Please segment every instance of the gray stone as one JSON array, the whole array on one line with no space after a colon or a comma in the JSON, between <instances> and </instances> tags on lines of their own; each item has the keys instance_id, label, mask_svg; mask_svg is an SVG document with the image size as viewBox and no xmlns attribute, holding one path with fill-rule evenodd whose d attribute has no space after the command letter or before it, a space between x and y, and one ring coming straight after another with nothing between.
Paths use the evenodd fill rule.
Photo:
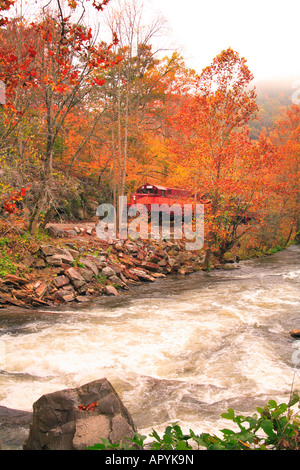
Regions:
<instances>
[{"instance_id":1,"label":"gray stone","mask_svg":"<svg viewBox=\"0 0 300 470\"><path fill-rule=\"evenodd\" d=\"M58 288L62 287L68 284L69 284L70 280L67 276L63 275L59 275L61 276L57 276L53 281L53 284Z\"/></svg>"},{"instance_id":2,"label":"gray stone","mask_svg":"<svg viewBox=\"0 0 300 470\"><path fill-rule=\"evenodd\" d=\"M92 260L96 265L99 268L97 269L102 269L102 268L107 266L106 256L99 256L97 257L92 255L90 256Z\"/></svg>"},{"instance_id":3,"label":"gray stone","mask_svg":"<svg viewBox=\"0 0 300 470\"><path fill-rule=\"evenodd\" d=\"M76 290L77 288L77 290L84 286L86 283L86 281L84 280L78 280L76 279L72 281L72 282L74 286Z\"/></svg>"},{"instance_id":4,"label":"gray stone","mask_svg":"<svg viewBox=\"0 0 300 470\"><path fill-rule=\"evenodd\" d=\"M73 263L74 259L69 250L54 246L50 245L42 245L40 248L42 252L46 258L46 263L54 265L59 267L62 263L71 264Z\"/></svg>"},{"instance_id":5,"label":"gray stone","mask_svg":"<svg viewBox=\"0 0 300 470\"><path fill-rule=\"evenodd\" d=\"M60 236L60 230L54 226L49 226L47 229L48 233L51 237L55 238Z\"/></svg>"},{"instance_id":6,"label":"gray stone","mask_svg":"<svg viewBox=\"0 0 300 470\"><path fill-rule=\"evenodd\" d=\"M23 450L83 450L92 445L100 442L102 438L107 439L114 443L126 438L132 438L136 430L133 420L111 384L104 378L84 385L78 388L64 390L44 395L34 403L32 420L28 437L23 446Z\"/></svg>"},{"instance_id":7,"label":"gray stone","mask_svg":"<svg viewBox=\"0 0 300 470\"><path fill-rule=\"evenodd\" d=\"M99 271L96 265L93 261L88 258L80 258L78 262L82 264L92 271L95 276L98 276L99 272Z\"/></svg>"},{"instance_id":8,"label":"gray stone","mask_svg":"<svg viewBox=\"0 0 300 470\"><path fill-rule=\"evenodd\" d=\"M67 230L66 232L69 237L76 237L78 235L77 231L73 230Z\"/></svg>"},{"instance_id":9,"label":"gray stone","mask_svg":"<svg viewBox=\"0 0 300 470\"><path fill-rule=\"evenodd\" d=\"M67 249L63 250L63 253L59 253L56 255L53 256L57 256L61 257L63 263L70 264L72 264L74 261L74 259L70 252Z\"/></svg>"},{"instance_id":10,"label":"gray stone","mask_svg":"<svg viewBox=\"0 0 300 470\"><path fill-rule=\"evenodd\" d=\"M35 293L38 298L41 298L47 293L48 287L46 283L40 283L35 289Z\"/></svg>"},{"instance_id":11,"label":"gray stone","mask_svg":"<svg viewBox=\"0 0 300 470\"><path fill-rule=\"evenodd\" d=\"M84 281L84 279L78 270L77 270L73 267L69 268L65 271L66 276L71 279L71 281L77 280Z\"/></svg>"},{"instance_id":12,"label":"gray stone","mask_svg":"<svg viewBox=\"0 0 300 470\"><path fill-rule=\"evenodd\" d=\"M91 301L91 300L90 296L81 295L77 295L75 299L76 301L80 303L87 302Z\"/></svg>"},{"instance_id":13,"label":"gray stone","mask_svg":"<svg viewBox=\"0 0 300 470\"><path fill-rule=\"evenodd\" d=\"M93 278L93 272L91 270L83 268L79 268L81 269L79 271L81 275L86 282L91 282L91 281Z\"/></svg>"},{"instance_id":14,"label":"gray stone","mask_svg":"<svg viewBox=\"0 0 300 470\"><path fill-rule=\"evenodd\" d=\"M36 268L45 268L46 266L46 264L44 260L42 259L37 259L36 261L35 259L34 266Z\"/></svg>"},{"instance_id":15,"label":"gray stone","mask_svg":"<svg viewBox=\"0 0 300 470\"><path fill-rule=\"evenodd\" d=\"M45 256L51 256L58 252L56 250L56 249L57 248L51 245L41 245L40 248L42 252Z\"/></svg>"},{"instance_id":16,"label":"gray stone","mask_svg":"<svg viewBox=\"0 0 300 470\"><path fill-rule=\"evenodd\" d=\"M35 260L30 254L26 256L22 261L22 265L26 267L24 268L29 268L34 264Z\"/></svg>"},{"instance_id":17,"label":"gray stone","mask_svg":"<svg viewBox=\"0 0 300 470\"><path fill-rule=\"evenodd\" d=\"M55 298L60 301L63 302L69 302L73 301L75 297L73 292L65 289L61 289L55 293Z\"/></svg>"},{"instance_id":18,"label":"gray stone","mask_svg":"<svg viewBox=\"0 0 300 470\"><path fill-rule=\"evenodd\" d=\"M0 405L0 416L1 430L2 446L2 450L22 450L23 444L25 439L27 438L30 424L32 421L32 412L17 410L1 406Z\"/></svg>"},{"instance_id":19,"label":"gray stone","mask_svg":"<svg viewBox=\"0 0 300 470\"><path fill-rule=\"evenodd\" d=\"M53 266L57 266L58 267L62 265L62 258L55 255L51 256L47 256L46 259L46 263Z\"/></svg>"},{"instance_id":20,"label":"gray stone","mask_svg":"<svg viewBox=\"0 0 300 470\"><path fill-rule=\"evenodd\" d=\"M136 244L134 243L128 243L128 244L126 243L125 245L128 252L130 252L134 253L138 251L138 248Z\"/></svg>"},{"instance_id":21,"label":"gray stone","mask_svg":"<svg viewBox=\"0 0 300 470\"><path fill-rule=\"evenodd\" d=\"M108 266L102 269L101 273L103 276L107 276L108 277L116 275L116 273L114 269Z\"/></svg>"},{"instance_id":22,"label":"gray stone","mask_svg":"<svg viewBox=\"0 0 300 470\"><path fill-rule=\"evenodd\" d=\"M105 285L105 291L107 295L112 295L117 296L118 294L118 292L115 287L111 285L107 285L106 287Z\"/></svg>"},{"instance_id":23,"label":"gray stone","mask_svg":"<svg viewBox=\"0 0 300 470\"><path fill-rule=\"evenodd\" d=\"M78 293L81 294L85 294L88 290L90 287L90 285L86 283L80 287L77 288Z\"/></svg>"},{"instance_id":24,"label":"gray stone","mask_svg":"<svg viewBox=\"0 0 300 470\"><path fill-rule=\"evenodd\" d=\"M130 269L130 272L136 275L140 280L144 281L148 281L153 282L155 281L154 277L153 277L146 273L142 270L138 269Z\"/></svg>"},{"instance_id":25,"label":"gray stone","mask_svg":"<svg viewBox=\"0 0 300 470\"><path fill-rule=\"evenodd\" d=\"M116 275L112 275L114 276L110 276L109 279L109 280L112 284L121 285L123 284L122 280Z\"/></svg>"}]
</instances>

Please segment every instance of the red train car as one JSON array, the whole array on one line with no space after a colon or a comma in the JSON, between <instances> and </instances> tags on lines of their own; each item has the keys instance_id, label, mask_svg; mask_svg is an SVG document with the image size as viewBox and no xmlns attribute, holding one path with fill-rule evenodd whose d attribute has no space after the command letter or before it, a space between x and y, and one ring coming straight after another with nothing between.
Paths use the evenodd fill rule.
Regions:
<instances>
[{"instance_id":1,"label":"red train car","mask_svg":"<svg viewBox=\"0 0 300 470\"><path fill-rule=\"evenodd\" d=\"M195 203L207 205L211 203L209 195L205 194L201 196L198 194L196 198L194 192L185 189L171 188L155 184L145 183L137 188L136 193L132 194L127 205L128 208L135 204L142 204L147 207L147 210L149 214L154 210L152 205L157 204L160 206L160 215L164 212L169 212L169 208L173 205L178 204L181 206L183 215L183 208L184 204L192 204L192 211L194 214L195 207ZM253 218L253 214L248 213L248 214L233 215L233 217L238 217L239 220L242 216L243 223L247 223ZM165 210L161 207L164 203L166 206Z\"/></svg>"},{"instance_id":2,"label":"red train car","mask_svg":"<svg viewBox=\"0 0 300 470\"><path fill-rule=\"evenodd\" d=\"M192 192L184 189L171 188L149 183L146 183L137 188L136 193L132 194L128 203L128 207L134 204L144 204L147 208L150 213L152 204L160 204L158 205L166 204L171 207L174 204L178 204L182 206L189 203L190 204L194 202L194 200Z\"/></svg>"}]
</instances>

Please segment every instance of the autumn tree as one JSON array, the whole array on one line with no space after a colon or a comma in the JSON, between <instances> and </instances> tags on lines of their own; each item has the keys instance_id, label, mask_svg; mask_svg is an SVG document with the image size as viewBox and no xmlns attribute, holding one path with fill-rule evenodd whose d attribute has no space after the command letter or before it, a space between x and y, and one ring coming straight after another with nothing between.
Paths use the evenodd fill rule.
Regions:
<instances>
[{"instance_id":1,"label":"autumn tree","mask_svg":"<svg viewBox=\"0 0 300 470\"><path fill-rule=\"evenodd\" d=\"M277 122L272 133L272 139L278 150L278 160L274 174L274 180L276 184L277 207L280 208L280 222L287 224L287 236L286 243L289 241L294 230L295 236L295 241L300 244L300 148L300 105L293 104L282 112L281 116ZM278 223L278 228L280 228L280 223Z\"/></svg>"},{"instance_id":2,"label":"autumn tree","mask_svg":"<svg viewBox=\"0 0 300 470\"><path fill-rule=\"evenodd\" d=\"M153 43L156 36L162 32L165 27L164 20L158 17L154 17L145 24L143 4L136 0L128 2L120 2L115 9L110 10L107 20L108 27L117 34L119 42L115 49L115 55L122 55L122 60L118 65L114 73L108 72L106 79L106 84L103 90L106 94L103 100L110 103L108 115L111 121L110 136L113 159L112 163L114 176L113 183L114 202L117 207L119 197L126 193L130 177L135 174L131 171L146 154L146 140L145 135L156 127L156 113L165 96L164 79L177 65L176 55L172 55L167 61L158 59L158 50L154 48Z\"/></svg>"},{"instance_id":3,"label":"autumn tree","mask_svg":"<svg viewBox=\"0 0 300 470\"><path fill-rule=\"evenodd\" d=\"M178 164L190 171L185 171L186 184L207 203L205 207L206 214L205 227L206 265L209 266L212 251L222 260L224 255L244 232L238 230L249 212L256 212L261 198L261 179L267 165L274 161L273 150L264 139L254 144L249 137L246 125L254 116L257 110L255 89L249 86L253 77L244 59L230 48L223 51L213 60L212 64L203 70L198 80L198 92L187 100L174 120L174 124L177 131L172 142L172 147L177 159Z\"/></svg>"},{"instance_id":4,"label":"autumn tree","mask_svg":"<svg viewBox=\"0 0 300 470\"><path fill-rule=\"evenodd\" d=\"M63 15L62 7L58 0L56 10L44 11L40 19L29 24L23 21L13 20L1 31L1 48L0 52L1 72L0 79L6 82L7 102L5 106L7 113L5 120L9 129L13 129L23 120L27 110L39 109L41 118L39 135L42 135L40 149L40 178L32 212L30 216L29 227L30 231L34 232L38 225L41 212L48 208L55 196L54 192L56 186L53 173L53 165L54 149L67 117L74 108L85 101L91 91L94 87L103 85L103 81L97 77L101 70L116 64L111 60L110 51L113 44L108 45L104 43L95 42L91 29L83 26L80 20L76 22L72 18L72 13L77 6L76 2L72 2L69 16ZM108 1L92 3L100 11ZM17 37L24 39L17 42L13 39Z\"/></svg>"}]
</instances>

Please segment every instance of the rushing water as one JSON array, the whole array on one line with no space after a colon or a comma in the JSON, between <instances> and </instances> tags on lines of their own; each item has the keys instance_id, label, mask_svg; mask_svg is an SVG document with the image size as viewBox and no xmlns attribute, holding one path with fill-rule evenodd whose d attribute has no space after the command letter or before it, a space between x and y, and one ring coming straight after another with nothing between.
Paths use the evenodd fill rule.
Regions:
<instances>
[{"instance_id":1,"label":"rushing water","mask_svg":"<svg viewBox=\"0 0 300 470\"><path fill-rule=\"evenodd\" d=\"M300 372L295 363L295 353L300 344L289 335L291 329L300 327L300 247L292 246L287 250L261 259L242 262L237 269L225 271L199 272L183 278L171 277L138 287L118 297L101 299L94 304L36 311L0 310L0 405L10 408L32 411L32 405L42 394L66 388L79 386L96 379L106 377L116 389L132 416L140 432L149 433L153 427L158 431L163 430L167 424L178 421L184 430L192 429L196 432L217 432L224 423L219 416L231 406L237 411L251 414L270 399L287 400L292 386L299 389Z\"/></svg>"}]
</instances>

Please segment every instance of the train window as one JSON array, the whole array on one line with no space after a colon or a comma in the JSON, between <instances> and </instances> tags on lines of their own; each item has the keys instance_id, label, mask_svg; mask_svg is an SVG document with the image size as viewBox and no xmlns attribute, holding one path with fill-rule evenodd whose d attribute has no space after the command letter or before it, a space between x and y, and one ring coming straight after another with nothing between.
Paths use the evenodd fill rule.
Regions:
<instances>
[{"instance_id":1,"label":"train window","mask_svg":"<svg viewBox=\"0 0 300 470\"><path fill-rule=\"evenodd\" d=\"M161 190L161 197L165 197L165 190Z\"/></svg>"},{"instance_id":2,"label":"train window","mask_svg":"<svg viewBox=\"0 0 300 470\"><path fill-rule=\"evenodd\" d=\"M171 189L168 189L167 192L169 194L171 194Z\"/></svg>"}]
</instances>

